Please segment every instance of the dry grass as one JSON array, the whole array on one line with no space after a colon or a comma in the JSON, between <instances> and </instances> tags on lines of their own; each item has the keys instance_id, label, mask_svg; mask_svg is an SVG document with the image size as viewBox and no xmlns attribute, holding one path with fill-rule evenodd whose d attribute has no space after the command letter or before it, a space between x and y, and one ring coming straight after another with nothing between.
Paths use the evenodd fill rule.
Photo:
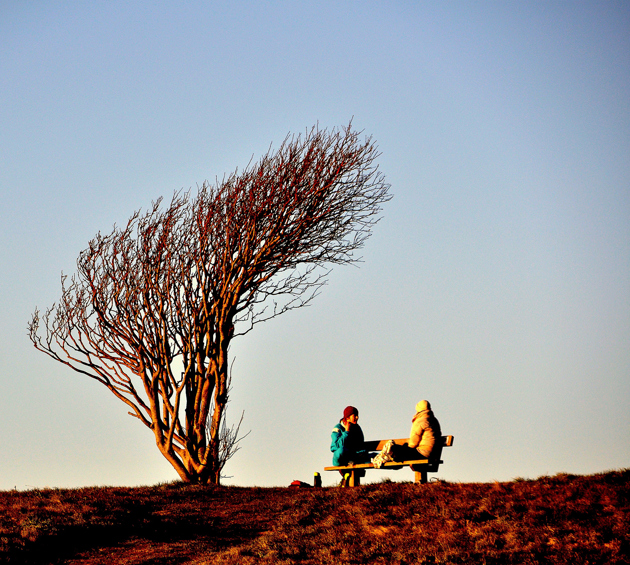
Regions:
<instances>
[{"instance_id":1,"label":"dry grass","mask_svg":"<svg viewBox=\"0 0 630 565\"><path fill-rule=\"evenodd\" d=\"M413 563L436 564L440 563L529 564L537 563L606 564L630 563L630 469L583 477L560 475L531 481L519 480L509 483L455 484L439 482L422 485L406 483L381 483L350 489L327 488L319 489L204 487L175 484L138 488L102 488L0 492L0 562L27 564L61 563L89 565L104 564L224 564L293 563L310 564Z\"/></svg>"}]
</instances>

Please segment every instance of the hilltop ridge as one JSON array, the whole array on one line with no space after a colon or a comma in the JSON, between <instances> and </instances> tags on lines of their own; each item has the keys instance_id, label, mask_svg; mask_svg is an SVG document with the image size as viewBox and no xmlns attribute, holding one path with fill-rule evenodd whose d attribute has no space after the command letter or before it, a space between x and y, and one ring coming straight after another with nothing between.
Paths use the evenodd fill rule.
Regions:
<instances>
[{"instance_id":1,"label":"hilltop ridge","mask_svg":"<svg viewBox=\"0 0 630 565\"><path fill-rule=\"evenodd\" d=\"M148 487L123 488L113 487L0 492L0 559L1 563L94 565L108 563L143 564L211 564L297 563L301 564L418 563L531 563L612 564L630 563L630 469L585 476L559 475L531 480L467 484L435 482L424 485L408 483L376 483L350 489L316 488L207 487L172 483Z\"/></svg>"}]
</instances>

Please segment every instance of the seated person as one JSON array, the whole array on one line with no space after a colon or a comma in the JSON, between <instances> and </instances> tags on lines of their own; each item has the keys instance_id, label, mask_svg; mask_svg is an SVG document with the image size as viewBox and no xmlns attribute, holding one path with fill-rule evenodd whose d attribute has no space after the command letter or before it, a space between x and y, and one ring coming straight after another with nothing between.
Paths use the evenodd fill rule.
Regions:
<instances>
[{"instance_id":1,"label":"seated person","mask_svg":"<svg viewBox=\"0 0 630 565\"><path fill-rule=\"evenodd\" d=\"M412 420L412 424L408 446L414 448L425 458L429 458L435 450L436 453L440 450L436 446L441 439L441 428L431 409L430 403L426 400L422 400L416 404L416 413Z\"/></svg>"},{"instance_id":2,"label":"seated person","mask_svg":"<svg viewBox=\"0 0 630 565\"><path fill-rule=\"evenodd\" d=\"M359 412L354 406L347 406L343 413L343 417L337 425L332 429L331 448L333 455L333 466L345 466L351 463L363 463L369 461L369 454L364 448L364 437L361 428L358 424Z\"/></svg>"}]
</instances>

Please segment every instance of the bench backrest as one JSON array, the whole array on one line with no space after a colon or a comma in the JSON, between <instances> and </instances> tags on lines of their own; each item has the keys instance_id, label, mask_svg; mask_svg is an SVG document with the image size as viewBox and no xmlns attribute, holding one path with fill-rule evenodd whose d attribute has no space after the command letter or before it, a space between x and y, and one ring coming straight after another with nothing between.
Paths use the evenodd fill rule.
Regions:
<instances>
[{"instance_id":1,"label":"bench backrest","mask_svg":"<svg viewBox=\"0 0 630 565\"><path fill-rule=\"evenodd\" d=\"M388 440L373 440L369 441L364 441L364 448L368 451L381 451L384 447ZM449 447L453 445L454 437L455 436L450 435L446 436L441 436L442 443L441 447ZM395 439L393 440L395 444L401 446L408 447L409 438L402 438L400 439Z\"/></svg>"}]
</instances>

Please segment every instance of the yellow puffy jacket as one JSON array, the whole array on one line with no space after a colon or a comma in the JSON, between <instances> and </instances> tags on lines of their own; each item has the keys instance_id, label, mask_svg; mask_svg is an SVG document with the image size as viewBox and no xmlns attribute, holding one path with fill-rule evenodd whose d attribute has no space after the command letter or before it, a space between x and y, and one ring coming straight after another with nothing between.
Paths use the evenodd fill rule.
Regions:
<instances>
[{"instance_id":1,"label":"yellow puffy jacket","mask_svg":"<svg viewBox=\"0 0 630 565\"><path fill-rule=\"evenodd\" d=\"M431 410L425 410L416 413L412 420L412 425L410 433L409 447L414 448L424 457L428 458L430 457L437 439L441 437L441 429L438 421Z\"/></svg>"}]
</instances>

